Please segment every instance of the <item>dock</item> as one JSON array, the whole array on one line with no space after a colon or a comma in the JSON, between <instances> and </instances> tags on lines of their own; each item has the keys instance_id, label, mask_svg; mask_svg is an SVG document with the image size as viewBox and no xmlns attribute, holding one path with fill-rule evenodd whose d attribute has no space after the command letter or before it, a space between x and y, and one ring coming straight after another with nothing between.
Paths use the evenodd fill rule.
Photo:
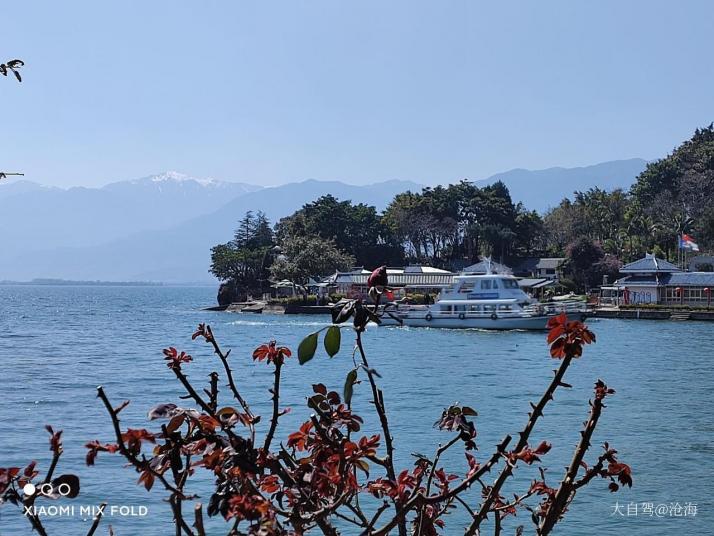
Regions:
<instances>
[{"instance_id":1,"label":"dock","mask_svg":"<svg viewBox=\"0 0 714 536\"><path fill-rule=\"evenodd\" d=\"M695 309L685 310L674 308L620 308L609 307L605 308L595 308L588 315L597 318L609 318L632 319L683 321L714 321L714 310L708 309Z\"/></svg>"}]
</instances>

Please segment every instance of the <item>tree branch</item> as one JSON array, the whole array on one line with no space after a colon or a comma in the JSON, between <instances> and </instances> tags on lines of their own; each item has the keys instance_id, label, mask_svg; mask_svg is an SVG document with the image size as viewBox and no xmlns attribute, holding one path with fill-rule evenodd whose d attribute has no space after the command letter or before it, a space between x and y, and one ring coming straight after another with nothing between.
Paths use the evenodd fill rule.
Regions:
<instances>
[{"instance_id":1,"label":"tree branch","mask_svg":"<svg viewBox=\"0 0 714 536\"><path fill-rule=\"evenodd\" d=\"M527 446L531 434L538 420L543 414L543 410L549 401L553 399L553 396L557 388L562 385L564 375L572 361L572 356L564 357L551 382L543 395L537 405L531 404L533 409L529 414L529 418L524 429L519 434L519 440L512 452L519 452ZM486 517L496 497L498 497L501 489L506 480L511 476L514 466L508 463L506 463L494 484L491 488L487 496L484 500L476 516L466 531L466 536L473 536L476 532L481 523Z\"/></svg>"},{"instance_id":2,"label":"tree branch","mask_svg":"<svg viewBox=\"0 0 714 536\"><path fill-rule=\"evenodd\" d=\"M97 387L98 396L104 404L111 418L119 451L125 459L138 470L143 471L148 471L164 485L165 489L173 494L186 498L183 493L169 483L163 475L150 467L149 463L140 460L128 450L123 440L118 417L104 391L102 386Z\"/></svg>"},{"instance_id":3,"label":"tree branch","mask_svg":"<svg viewBox=\"0 0 714 536\"><path fill-rule=\"evenodd\" d=\"M101 521L102 516L105 509L107 505L106 501L100 504L99 510L93 519L93 523L88 532L86 536L93 536Z\"/></svg>"},{"instance_id":4,"label":"tree branch","mask_svg":"<svg viewBox=\"0 0 714 536\"><path fill-rule=\"evenodd\" d=\"M602 412L604 405L601 399L596 397L590 404L591 406L590 415L584 429L581 433L581 438L576 448L570 464L553 500L550 505L543 520L538 528L538 536L544 536L549 534L552 529L561 517L564 511L576 492L575 479L584 457L591 444L590 441L595 428Z\"/></svg>"},{"instance_id":5,"label":"tree branch","mask_svg":"<svg viewBox=\"0 0 714 536\"><path fill-rule=\"evenodd\" d=\"M197 536L206 536L204 525L202 510L202 503L199 502L195 505L194 510L194 518L195 516L194 526L197 532Z\"/></svg>"},{"instance_id":6,"label":"tree branch","mask_svg":"<svg viewBox=\"0 0 714 536\"><path fill-rule=\"evenodd\" d=\"M253 443L255 439L255 429L254 422L255 418L249 406L245 400L240 394L234 381L231 368L228 363L228 357L230 354L230 350L224 353L214 337L210 326L206 326L207 337L206 338L212 345L214 349L214 353L218 356L224 368L230 389L234 397L240 404L250 419L251 436Z\"/></svg>"},{"instance_id":7,"label":"tree branch","mask_svg":"<svg viewBox=\"0 0 714 536\"><path fill-rule=\"evenodd\" d=\"M279 414L279 398L280 382L282 363L280 356L275 362L273 396L273 410L270 423L270 427L263 446L263 450L267 455L278 424Z\"/></svg>"},{"instance_id":8,"label":"tree branch","mask_svg":"<svg viewBox=\"0 0 714 536\"><path fill-rule=\"evenodd\" d=\"M385 468L389 479L394 482L396 481L396 473L394 467L394 454L393 439L391 435L382 393L377 386L373 371L369 366L364 349L361 337L362 333L360 329L356 329L356 345L360 355L364 370L366 371L372 392L373 402L378 415L384 436L387 455L385 461ZM398 522L400 536L406 536L406 525L403 519Z\"/></svg>"},{"instance_id":9,"label":"tree branch","mask_svg":"<svg viewBox=\"0 0 714 536\"><path fill-rule=\"evenodd\" d=\"M408 512L421 504L435 504L450 500L456 497L470 487L474 482L479 481L481 477L493 467L503 455L507 446L511 440L511 436L507 435L497 446L496 450L488 461L470 476L465 479L457 486L442 494L426 497L419 491L415 492L403 507L397 509L395 516L392 519L379 529L370 533L370 536L386 536Z\"/></svg>"}]
</instances>

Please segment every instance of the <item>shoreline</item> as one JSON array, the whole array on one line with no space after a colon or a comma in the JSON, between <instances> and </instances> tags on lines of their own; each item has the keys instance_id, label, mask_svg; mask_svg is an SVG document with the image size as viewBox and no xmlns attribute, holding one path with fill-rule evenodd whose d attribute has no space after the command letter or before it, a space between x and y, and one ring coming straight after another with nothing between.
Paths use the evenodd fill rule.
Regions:
<instances>
[{"instance_id":1,"label":"shoreline","mask_svg":"<svg viewBox=\"0 0 714 536\"><path fill-rule=\"evenodd\" d=\"M604 308L591 310L587 315L596 318L621 319L632 320L660 320L683 321L709 321L714 322L714 310L651 309L646 308L638 309L633 308L621 309ZM221 305L204 307L203 310L209 311L254 314L330 314L330 306L315 306L268 304L256 302L241 302L222 306Z\"/></svg>"},{"instance_id":2,"label":"shoreline","mask_svg":"<svg viewBox=\"0 0 714 536\"><path fill-rule=\"evenodd\" d=\"M650 309L646 308L638 309L631 309L593 309L591 315L595 318L603 318L655 320L688 321L714 321L714 311L700 310L662 309Z\"/></svg>"}]
</instances>

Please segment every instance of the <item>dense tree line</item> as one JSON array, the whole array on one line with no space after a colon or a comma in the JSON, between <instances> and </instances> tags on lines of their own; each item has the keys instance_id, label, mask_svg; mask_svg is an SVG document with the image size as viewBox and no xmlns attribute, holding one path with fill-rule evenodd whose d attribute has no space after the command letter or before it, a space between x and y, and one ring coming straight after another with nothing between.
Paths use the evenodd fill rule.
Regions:
<instances>
[{"instance_id":1,"label":"dense tree line","mask_svg":"<svg viewBox=\"0 0 714 536\"><path fill-rule=\"evenodd\" d=\"M305 205L293 214L280 220L273 229L263 214L248 213L240 222L233 241L213 247L211 273L247 293L264 290L267 279L289 279L299 284L307 283L309 279L354 266L399 265L409 263L420 263L457 270L487 255L506 263L525 256L563 256L568 258L567 270L578 288L585 288L599 284L603 275L615 276L622 262L629 262L649 251L674 261L677 257L678 237L685 233L694 236L704 252L714 250L714 126L695 131L693 137L674 150L668 157L649 164L629 191L618 189L609 192L596 187L584 192L578 191L542 216L513 201L506 186L501 181L481 188L468 181L398 194L381 214L372 205L356 204L327 195Z\"/></svg>"},{"instance_id":2,"label":"dense tree line","mask_svg":"<svg viewBox=\"0 0 714 536\"><path fill-rule=\"evenodd\" d=\"M573 200L566 199L544 216L546 251L552 254L567 252L569 245L584 237L601 247L604 254L627 262L641 257L645 252L654 252L657 256L674 261L678 258L678 240L683 233L694 237L702 252L711 252L714 248L714 127L711 125L703 129L697 129L692 138L677 148L666 158L649 163L628 193L620 189L609 192L596 188L583 192L576 192Z\"/></svg>"},{"instance_id":3,"label":"dense tree line","mask_svg":"<svg viewBox=\"0 0 714 536\"><path fill-rule=\"evenodd\" d=\"M460 261L475 262L480 255L492 255L501 259L515 255L525 255L537 252L540 248L538 241L543 231L543 222L536 212L527 210L521 203L514 204L506 187L502 182L480 188L469 182L463 181L455 185L426 188L419 193L408 192L397 195L387 208L382 219L396 240L403 246L406 259L415 262L426 262L436 266L448 266Z\"/></svg>"}]
</instances>

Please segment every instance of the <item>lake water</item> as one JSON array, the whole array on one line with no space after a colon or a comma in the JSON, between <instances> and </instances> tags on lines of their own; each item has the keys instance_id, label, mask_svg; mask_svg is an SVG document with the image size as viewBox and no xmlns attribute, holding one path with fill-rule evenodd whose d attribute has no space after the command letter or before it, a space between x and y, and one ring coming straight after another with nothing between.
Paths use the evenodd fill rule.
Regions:
<instances>
[{"instance_id":1,"label":"lake water","mask_svg":"<svg viewBox=\"0 0 714 536\"><path fill-rule=\"evenodd\" d=\"M123 427L156 427L145 420L146 411L156 402L177 402L183 392L162 360L161 349L170 345L189 351L196 359L186 370L197 381L218 366L207 345L189 340L198 322L209 322L224 348L231 348L237 383L257 413L269 416L271 368L251 361L252 348L273 338L295 350L303 336L326 324L327 317L248 315L200 311L200 307L213 304L215 289L175 287L0 287L0 467L23 465L36 458L43 475L50 460L45 423L64 430L65 452L58 471L77 473L83 482L79 498L61 504L97 504L105 500L112 505L147 506L148 516L107 516L97 534L106 534L110 523L118 536L172 534L169 510L158 487L152 494L136 485L137 475L118 457L101 453L96 467L85 467L83 443L96 438L109 442L113 438L109 420L94 391L101 383L114 403L130 398L132 404L122 412ZM714 534L714 417L714 323L601 320L591 324L599 339L570 369L566 378L574 389L559 391L531 438L535 444L546 438L554 447L544 458L553 486L559 481L587 414L593 382L600 377L617 390L601 419L588 460L596 459L602 441L609 441L634 471L634 487L611 495L602 479L581 490L556 534L579 535L603 534L620 535ZM364 337L370 363L380 372L401 468L412 466L411 452L432 454L438 443L451 437L431 427L443 408L457 401L477 408L478 458L485 459L505 433L516 434L525 422L529 401L538 399L557 364L549 358L544 333L460 331L417 329L373 328ZM282 423L285 434L297 428L309 413L303 402L312 384L320 381L340 391L352 363L346 337L341 352L331 361L322 353L303 368L292 358L284 369L282 405L293 409ZM0 536L30 534L29 525L14 505L0 506ZM77 516L44 520L51 536L85 535L90 522ZM697 505L696 516L647 515L641 503ZM368 420L367 433L377 421L369 411L367 384L356 386L355 409ZM506 490L509 495L526 490L536 468L520 469ZM455 451L444 459L448 470L463 475L466 467L462 452ZM459 514L448 516L445 534L463 534L464 518ZM228 532L220 520L211 520L211 535ZM527 511L514 520L532 533ZM205 480L192 489L207 499ZM617 501L623 514L614 513Z\"/></svg>"}]
</instances>

